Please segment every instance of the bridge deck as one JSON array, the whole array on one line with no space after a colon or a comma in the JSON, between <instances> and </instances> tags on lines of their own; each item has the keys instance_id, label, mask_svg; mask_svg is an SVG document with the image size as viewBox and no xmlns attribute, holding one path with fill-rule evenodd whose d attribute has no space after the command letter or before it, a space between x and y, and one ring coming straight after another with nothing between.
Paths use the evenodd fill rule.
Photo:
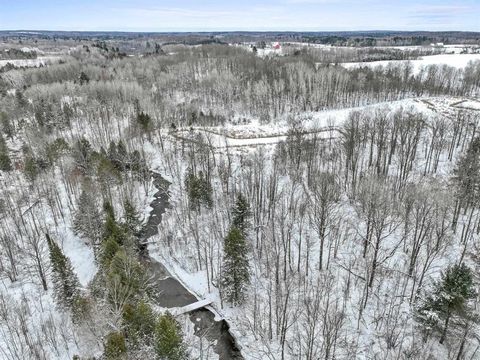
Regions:
<instances>
[{"instance_id":1,"label":"bridge deck","mask_svg":"<svg viewBox=\"0 0 480 360\"><path fill-rule=\"evenodd\" d=\"M186 305L186 306L174 308L169 310L172 314L172 315L176 316L191 312L209 305L213 302L211 299L203 299L205 300L200 300L191 304Z\"/></svg>"}]
</instances>

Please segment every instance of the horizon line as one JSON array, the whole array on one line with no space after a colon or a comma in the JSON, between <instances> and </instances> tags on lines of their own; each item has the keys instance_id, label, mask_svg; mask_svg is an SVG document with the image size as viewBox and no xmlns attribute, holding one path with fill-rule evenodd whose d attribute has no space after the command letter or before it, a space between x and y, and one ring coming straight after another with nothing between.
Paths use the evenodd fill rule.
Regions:
<instances>
[{"instance_id":1,"label":"horizon line","mask_svg":"<svg viewBox=\"0 0 480 360\"><path fill-rule=\"evenodd\" d=\"M131 33L160 34L183 33L276 33L280 32L289 33L359 33L377 33L381 32L392 33L398 32L399 33L476 33L480 34L480 30L477 31L473 30L410 30L388 29L372 29L368 30L364 29L360 30L320 30L316 29L290 30L274 29L264 30L254 29L250 30L238 29L231 29L227 30L217 29L204 29L200 30L186 29L158 30L78 30L36 29L0 29L0 32L24 32L28 33L43 32L57 32L72 33L76 32L87 33Z\"/></svg>"}]
</instances>

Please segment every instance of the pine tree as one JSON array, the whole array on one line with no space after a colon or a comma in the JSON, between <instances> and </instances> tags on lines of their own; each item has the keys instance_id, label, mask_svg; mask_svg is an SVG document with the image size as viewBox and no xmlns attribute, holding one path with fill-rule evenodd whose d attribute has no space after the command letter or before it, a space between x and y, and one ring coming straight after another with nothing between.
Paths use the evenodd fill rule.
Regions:
<instances>
[{"instance_id":1,"label":"pine tree","mask_svg":"<svg viewBox=\"0 0 480 360\"><path fill-rule=\"evenodd\" d=\"M26 108L29 104L27 100L21 90L17 89L15 92L15 96L16 102L18 107L22 109Z\"/></svg>"},{"instance_id":2,"label":"pine tree","mask_svg":"<svg viewBox=\"0 0 480 360\"><path fill-rule=\"evenodd\" d=\"M103 228L103 240L108 240L106 239L112 238L120 245L123 245L125 236L123 231L115 219L115 215L113 207L109 201L105 201L103 205L104 213L105 220Z\"/></svg>"},{"instance_id":3,"label":"pine tree","mask_svg":"<svg viewBox=\"0 0 480 360\"><path fill-rule=\"evenodd\" d=\"M141 341L149 343L153 337L156 323L156 317L151 307L145 301L140 301L137 305L126 304L123 309L122 316L125 327L128 334L128 338L135 342Z\"/></svg>"},{"instance_id":4,"label":"pine tree","mask_svg":"<svg viewBox=\"0 0 480 360\"><path fill-rule=\"evenodd\" d=\"M127 199L125 199L124 204L124 223L128 231L135 237L139 236L142 227L142 223L140 219L140 216L135 208L131 202Z\"/></svg>"},{"instance_id":5,"label":"pine tree","mask_svg":"<svg viewBox=\"0 0 480 360\"><path fill-rule=\"evenodd\" d=\"M49 249L51 266L52 268L52 276L55 296L58 303L61 307L71 309L75 301L79 294L79 281L74 271L69 258L65 256L57 244L52 240L48 234L46 234L47 241Z\"/></svg>"},{"instance_id":6,"label":"pine tree","mask_svg":"<svg viewBox=\"0 0 480 360\"><path fill-rule=\"evenodd\" d=\"M222 297L227 301L235 305L241 304L244 300L246 296L246 288L250 281L248 254L248 249L245 237L241 231L235 227L231 227L224 241L224 255L222 267L222 276L221 280L222 292Z\"/></svg>"},{"instance_id":7,"label":"pine tree","mask_svg":"<svg viewBox=\"0 0 480 360\"><path fill-rule=\"evenodd\" d=\"M120 165L118 159L117 147L116 143L112 140L109 145L108 152L108 157L109 159L116 168L120 168Z\"/></svg>"},{"instance_id":8,"label":"pine tree","mask_svg":"<svg viewBox=\"0 0 480 360\"><path fill-rule=\"evenodd\" d=\"M104 348L104 352L106 360L118 360L126 358L127 349L124 335L119 332L112 332L107 335L106 342Z\"/></svg>"},{"instance_id":9,"label":"pine tree","mask_svg":"<svg viewBox=\"0 0 480 360\"><path fill-rule=\"evenodd\" d=\"M10 118L6 112L0 112L0 124L2 128L3 133L9 138L12 139L13 137L14 130L14 126Z\"/></svg>"},{"instance_id":10,"label":"pine tree","mask_svg":"<svg viewBox=\"0 0 480 360\"><path fill-rule=\"evenodd\" d=\"M31 182L35 181L39 173L39 169L35 159L31 154L28 154L25 159L24 164L24 173L26 178Z\"/></svg>"},{"instance_id":11,"label":"pine tree","mask_svg":"<svg viewBox=\"0 0 480 360\"><path fill-rule=\"evenodd\" d=\"M195 175L191 169L189 169L188 171L187 169L187 174L184 181L188 196L190 209L193 210L197 210L197 212L200 208L200 202L198 194L198 188L197 179Z\"/></svg>"},{"instance_id":12,"label":"pine tree","mask_svg":"<svg viewBox=\"0 0 480 360\"><path fill-rule=\"evenodd\" d=\"M152 120L150 116L146 113L142 111L137 114L136 119L137 123L139 124L142 131L145 132L149 132L152 128Z\"/></svg>"},{"instance_id":13,"label":"pine tree","mask_svg":"<svg viewBox=\"0 0 480 360\"><path fill-rule=\"evenodd\" d=\"M185 178L185 185L187 192L189 200L190 208L192 210L200 211L201 206L202 204L210 209L213 203L212 198L212 193L213 191L211 185L205 175L200 171L198 176L190 169L189 169Z\"/></svg>"},{"instance_id":14,"label":"pine tree","mask_svg":"<svg viewBox=\"0 0 480 360\"><path fill-rule=\"evenodd\" d=\"M121 170L123 171L125 170L126 164L128 161L128 152L126 147L123 141L121 139L118 143L117 148L117 154L118 160L120 163Z\"/></svg>"},{"instance_id":15,"label":"pine tree","mask_svg":"<svg viewBox=\"0 0 480 360\"><path fill-rule=\"evenodd\" d=\"M12 169L11 162L8 151L8 148L4 139L0 134L0 170L5 171L11 171Z\"/></svg>"},{"instance_id":16,"label":"pine tree","mask_svg":"<svg viewBox=\"0 0 480 360\"><path fill-rule=\"evenodd\" d=\"M82 323L91 318L92 312L92 302L90 298L86 296L79 295L75 297L73 302L71 311L72 319L73 323L78 324Z\"/></svg>"},{"instance_id":17,"label":"pine tree","mask_svg":"<svg viewBox=\"0 0 480 360\"><path fill-rule=\"evenodd\" d=\"M442 274L441 279L435 286L432 293L426 296L418 310L417 317L427 330L435 330L441 332L440 341L441 345L445 341L451 319L454 316L467 317L469 312L469 306L468 301L475 296L473 279L471 271L465 264L450 266L445 273Z\"/></svg>"},{"instance_id":18,"label":"pine tree","mask_svg":"<svg viewBox=\"0 0 480 360\"><path fill-rule=\"evenodd\" d=\"M101 260L104 267L107 268L110 264L111 261L115 255L120 249L120 246L114 237L109 237L103 241L102 248Z\"/></svg>"},{"instance_id":19,"label":"pine tree","mask_svg":"<svg viewBox=\"0 0 480 360\"><path fill-rule=\"evenodd\" d=\"M249 219L251 215L250 205L247 200L240 192L237 197L235 205L232 211L232 215L233 219L232 221L232 225L241 231L246 238L246 233L249 227Z\"/></svg>"},{"instance_id":20,"label":"pine tree","mask_svg":"<svg viewBox=\"0 0 480 360\"><path fill-rule=\"evenodd\" d=\"M183 341L183 335L180 326L171 314L167 313L164 315L160 316L155 327L155 350L158 357L163 360L182 360L187 359L187 354L185 345Z\"/></svg>"},{"instance_id":21,"label":"pine tree","mask_svg":"<svg viewBox=\"0 0 480 360\"><path fill-rule=\"evenodd\" d=\"M70 149L70 147L64 138L57 138L56 140L46 146L46 156L50 164L54 164L54 162L58 160L61 156L67 153Z\"/></svg>"},{"instance_id":22,"label":"pine tree","mask_svg":"<svg viewBox=\"0 0 480 360\"><path fill-rule=\"evenodd\" d=\"M90 80L88 76L85 72L82 71L79 76L79 81L81 86L82 85L87 84Z\"/></svg>"},{"instance_id":23,"label":"pine tree","mask_svg":"<svg viewBox=\"0 0 480 360\"><path fill-rule=\"evenodd\" d=\"M90 142L82 136L74 145L73 150L73 157L77 165L85 172L86 172L92 160L93 151Z\"/></svg>"},{"instance_id":24,"label":"pine tree","mask_svg":"<svg viewBox=\"0 0 480 360\"><path fill-rule=\"evenodd\" d=\"M198 179L200 187L200 198L203 203L207 208L211 208L213 204L212 197L213 190L211 185L205 174L201 171L200 170Z\"/></svg>"},{"instance_id":25,"label":"pine tree","mask_svg":"<svg viewBox=\"0 0 480 360\"><path fill-rule=\"evenodd\" d=\"M102 225L100 213L98 209L94 193L91 184L86 181L82 185L82 192L79 199L77 209L75 212L73 222L73 226L75 233L85 237L90 240L92 244L97 247L101 239L101 231Z\"/></svg>"}]
</instances>

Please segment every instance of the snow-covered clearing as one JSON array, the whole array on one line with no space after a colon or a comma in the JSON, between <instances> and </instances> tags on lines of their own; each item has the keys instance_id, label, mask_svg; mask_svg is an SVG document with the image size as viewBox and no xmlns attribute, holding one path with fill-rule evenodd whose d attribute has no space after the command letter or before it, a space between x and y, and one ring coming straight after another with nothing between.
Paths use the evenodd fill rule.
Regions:
<instances>
[{"instance_id":1,"label":"snow-covered clearing","mask_svg":"<svg viewBox=\"0 0 480 360\"><path fill-rule=\"evenodd\" d=\"M475 108L479 103L474 100L450 97L435 97L433 98L418 98L387 102L364 106L335 110L328 110L316 112L306 112L274 120L268 124L260 124L258 120L250 120L250 123L237 125L229 123L221 127L198 127L182 128L169 133L176 140L199 141L199 136L210 146L219 149L243 147L254 147L266 145L273 145L286 140L294 123L300 124L302 133L306 136L311 138L315 137L320 140L327 140L337 137L339 129L352 111L374 111L384 108L388 108L394 111L401 108L413 110L423 113L428 116L440 112L446 116L455 110L451 107Z\"/></svg>"},{"instance_id":2,"label":"snow-covered clearing","mask_svg":"<svg viewBox=\"0 0 480 360\"><path fill-rule=\"evenodd\" d=\"M480 59L480 54L441 54L439 55L429 55L416 60L391 60L367 62L361 62L341 63L340 65L348 69L363 67L369 67L374 68L380 66L385 67L391 64L397 65L409 62L413 65L414 73L418 74L422 68L431 65L447 65L459 69L464 69L470 62L479 61Z\"/></svg>"},{"instance_id":3,"label":"snow-covered clearing","mask_svg":"<svg viewBox=\"0 0 480 360\"><path fill-rule=\"evenodd\" d=\"M478 100L473 99L471 100L467 100L457 103L450 105L453 106L457 108L461 108L469 110L479 110L480 112L480 101Z\"/></svg>"},{"instance_id":4,"label":"snow-covered clearing","mask_svg":"<svg viewBox=\"0 0 480 360\"><path fill-rule=\"evenodd\" d=\"M4 60L0 60L0 68L8 64L12 64L16 67L36 67L45 66L50 64L54 62L57 62L63 58L60 56L40 56L35 59L22 59Z\"/></svg>"}]
</instances>

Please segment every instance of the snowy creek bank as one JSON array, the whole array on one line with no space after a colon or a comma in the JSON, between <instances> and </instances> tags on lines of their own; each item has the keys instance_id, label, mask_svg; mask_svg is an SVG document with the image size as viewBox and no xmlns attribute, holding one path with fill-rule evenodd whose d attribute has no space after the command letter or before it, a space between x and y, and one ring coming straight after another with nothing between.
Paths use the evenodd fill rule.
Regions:
<instances>
[{"instance_id":1,"label":"snowy creek bank","mask_svg":"<svg viewBox=\"0 0 480 360\"><path fill-rule=\"evenodd\" d=\"M177 280L169 272L161 263L149 256L147 246L148 240L153 236L158 235L158 226L162 220L162 215L169 206L168 186L171 184L158 173L152 172L153 184L158 191L154 195L154 199L150 205L152 209L143 230L142 239L142 260L152 280L152 285L154 292L153 298L156 305L165 308L176 308L195 303L199 300ZM230 332L228 323L224 320L215 321L215 313L205 307L190 312L190 319L195 326L195 335L199 337L203 337L215 344L213 348L220 360L237 359L243 359L239 349L234 338Z\"/></svg>"}]
</instances>

